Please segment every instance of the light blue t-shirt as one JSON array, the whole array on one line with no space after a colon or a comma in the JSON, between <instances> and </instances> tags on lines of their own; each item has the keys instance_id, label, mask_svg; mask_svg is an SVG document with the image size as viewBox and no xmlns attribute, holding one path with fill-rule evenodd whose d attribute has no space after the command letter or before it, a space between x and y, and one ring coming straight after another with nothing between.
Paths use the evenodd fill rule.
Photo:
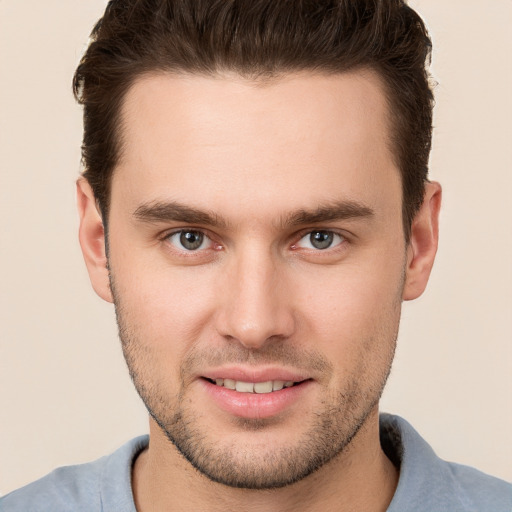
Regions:
<instances>
[{"instance_id":1,"label":"light blue t-shirt","mask_svg":"<svg viewBox=\"0 0 512 512\"><path fill-rule=\"evenodd\" d=\"M380 420L382 445L389 458L400 467L399 483L387 512L512 512L512 484L485 474L466 466L446 462L437 457L432 449L413 428L410 424L400 417L382 414ZM136 457L148 444L149 436L142 436L132 440L112 454L86 464L59 468L43 478L11 493L0 499L0 512L136 512L131 487L131 468Z\"/></svg>"}]
</instances>

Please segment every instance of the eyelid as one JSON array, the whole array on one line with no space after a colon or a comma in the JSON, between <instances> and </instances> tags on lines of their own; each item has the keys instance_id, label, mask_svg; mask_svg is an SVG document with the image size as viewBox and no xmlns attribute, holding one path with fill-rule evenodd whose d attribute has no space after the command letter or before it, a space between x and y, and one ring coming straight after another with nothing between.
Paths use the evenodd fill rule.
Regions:
<instances>
[{"instance_id":1,"label":"eyelid","mask_svg":"<svg viewBox=\"0 0 512 512\"><path fill-rule=\"evenodd\" d=\"M212 233L207 229L194 226L182 226L170 229L162 233L158 238L162 243L166 243L174 251L186 257L194 257L203 254L207 251L212 250L218 251L224 249L224 244L219 241L217 235ZM351 239L351 234L343 230L332 228L305 228L292 235L292 243L290 248L293 250L303 249L307 251L318 253L330 253L345 246ZM190 250L183 248L181 249L174 244L171 244L169 240L173 235L187 231L192 232L200 232L209 242L208 247L202 249ZM322 232L331 233L340 237L341 241L333 245L324 249L310 248L304 248L297 245L305 237L315 232Z\"/></svg>"},{"instance_id":2,"label":"eyelid","mask_svg":"<svg viewBox=\"0 0 512 512\"><path fill-rule=\"evenodd\" d=\"M181 227L172 229L164 232L159 238L161 242L166 243L171 246L175 251L183 254L189 256L193 256L213 248L218 249L222 248L220 243L216 242L214 238L209 231L202 228L191 226L186 227ZM192 250L188 250L184 248L180 248L174 244L170 242L171 237L175 235L184 232L197 232L202 234L209 242L208 247L201 249Z\"/></svg>"},{"instance_id":3,"label":"eyelid","mask_svg":"<svg viewBox=\"0 0 512 512\"><path fill-rule=\"evenodd\" d=\"M295 241L291 247L294 250L301 249L308 250L313 252L324 253L335 250L349 241L348 235L343 231L331 228L308 228L303 230L302 230L294 236ZM338 236L341 240L337 243L324 249L301 247L298 245L301 240L315 232L320 232L329 233Z\"/></svg>"}]
</instances>

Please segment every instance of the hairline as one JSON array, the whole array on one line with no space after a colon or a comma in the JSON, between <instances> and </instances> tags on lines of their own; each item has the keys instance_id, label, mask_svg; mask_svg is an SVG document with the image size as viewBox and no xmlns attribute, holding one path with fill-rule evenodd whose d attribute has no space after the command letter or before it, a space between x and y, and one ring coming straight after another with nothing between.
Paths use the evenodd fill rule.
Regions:
<instances>
[{"instance_id":1,"label":"hairline","mask_svg":"<svg viewBox=\"0 0 512 512\"><path fill-rule=\"evenodd\" d=\"M108 178L107 192L103 206L97 199L106 233L108 230L108 218L111 201L113 177L122 161L124 142L123 132L126 125L125 107L127 98L131 90L142 81L156 77L168 76L178 78L204 78L244 82L258 88L269 87L281 81L306 75L311 76L331 76L353 74L359 74L363 77L371 77L375 79L383 94L385 102L385 119L387 130L385 141L394 165L399 175L401 186L401 214L405 242L409 243L411 224L405 217L404 175L399 154L399 149L395 139L398 135L397 118L393 116L394 96L383 72L370 64L365 63L349 66L345 69L330 69L323 67L285 68L281 70L246 73L242 71L228 67L221 67L213 70L197 69L193 70L176 68L155 67L135 73L130 81L124 84L124 89L118 101L116 115L117 121L114 135L115 163Z\"/></svg>"}]
</instances>

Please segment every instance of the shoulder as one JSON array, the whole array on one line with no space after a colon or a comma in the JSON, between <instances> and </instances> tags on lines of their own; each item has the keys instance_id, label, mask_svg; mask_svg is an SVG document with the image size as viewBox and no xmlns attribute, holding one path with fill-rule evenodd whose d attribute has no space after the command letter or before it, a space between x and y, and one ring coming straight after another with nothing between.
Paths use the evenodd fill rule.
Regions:
<instances>
[{"instance_id":1,"label":"shoulder","mask_svg":"<svg viewBox=\"0 0 512 512\"><path fill-rule=\"evenodd\" d=\"M58 512L71 509L79 511L85 511L87 507L91 510L101 510L99 504L99 472L100 460L93 463L58 468L51 473L40 479L10 493L0 499L0 511L5 512L19 512L24 511L28 512L53 511Z\"/></svg>"},{"instance_id":2,"label":"shoulder","mask_svg":"<svg viewBox=\"0 0 512 512\"><path fill-rule=\"evenodd\" d=\"M470 467L445 461L439 458L428 444L409 423L400 417L385 414L381 416L381 441L384 451L401 466L398 486L388 512L397 512L405 510L432 512L449 510L455 512L512 512L512 484L486 474Z\"/></svg>"},{"instance_id":3,"label":"shoulder","mask_svg":"<svg viewBox=\"0 0 512 512\"><path fill-rule=\"evenodd\" d=\"M0 499L0 511L5 512L61 512L73 510L73 512L118 511L135 511L131 489L131 470L132 462L138 453L148 445L148 436L141 436L130 441L113 453L89 463L58 468L46 476L36 481L10 493Z\"/></svg>"}]
</instances>

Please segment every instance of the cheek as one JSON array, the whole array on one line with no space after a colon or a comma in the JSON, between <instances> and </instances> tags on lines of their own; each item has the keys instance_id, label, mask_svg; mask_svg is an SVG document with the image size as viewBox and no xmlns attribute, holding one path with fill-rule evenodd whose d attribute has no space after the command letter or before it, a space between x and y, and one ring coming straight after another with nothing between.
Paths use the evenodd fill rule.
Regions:
<instances>
[{"instance_id":1,"label":"cheek","mask_svg":"<svg viewBox=\"0 0 512 512\"><path fill-rule=\"evenodd\" d=\"M380 394L388 376L394 355L400 316L400 278L391 280L379 279L367 273L359 275L351 273L332 290L316 300L310 299L307 320L311 333L309 338L315 340L316 348L328 358L335 368L329 388L331 392L331 400L338 401L340 392L345 396L353 396L355 402L364 403L368 400L374 401Z\"/></svg>"},{"instance_id":2,"label":"cheek","mask_svg":"<svg viewBox=\"0 0 512 512\"><path fill-rule=\"evenodd\" d=\"M112 257L111 272L114 284L117 307L121 308L126 327L131 331L139 344L149 346L156 355L166 354L167 360L171 349L178 360L201 335L212 314L212 291L215 287L210 284L211 276L197 267L191 268L173 268L169 266L156 265L138 258L133 254L127 258L118 258Z\"/></svg>"},{"instance_id":3,"label":"cheek","mask_svg":"<svg viewBox=\"0 0 512 512\"><path fill-rule=\"evenodd\" d=\"M401 262L394 266L386 265L375 259L370 265L350 266L332 268L319 282L323 285L314 287L306 279L301 283L302 295L305 299L301 307L307 324L313 331L312 335L323 345L322 349L336 354L337 359L350 357L350 354L358 355L371 349L378 352L388 350L394 343L399 322L401 305L401 292L403 285L403 268Z\"/></svg>"}]
</instances>

